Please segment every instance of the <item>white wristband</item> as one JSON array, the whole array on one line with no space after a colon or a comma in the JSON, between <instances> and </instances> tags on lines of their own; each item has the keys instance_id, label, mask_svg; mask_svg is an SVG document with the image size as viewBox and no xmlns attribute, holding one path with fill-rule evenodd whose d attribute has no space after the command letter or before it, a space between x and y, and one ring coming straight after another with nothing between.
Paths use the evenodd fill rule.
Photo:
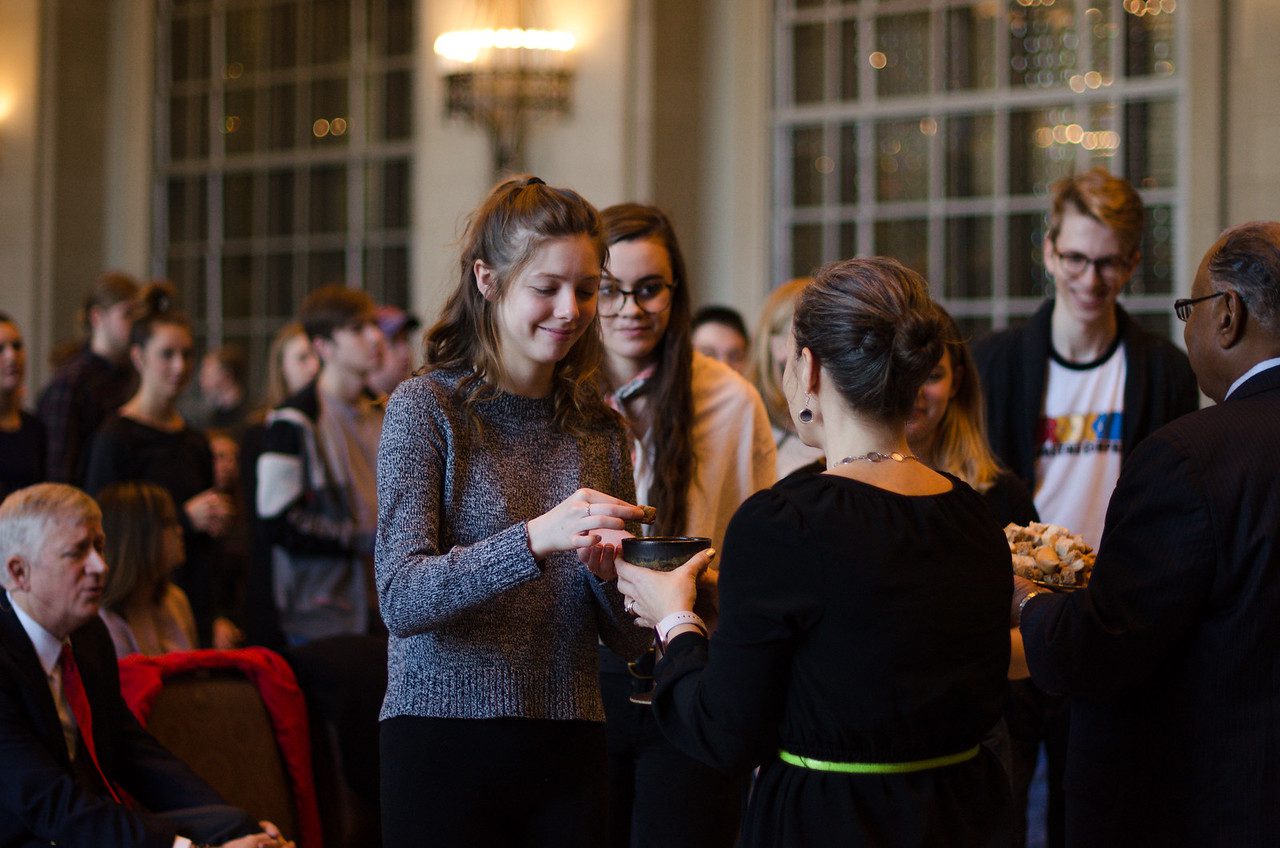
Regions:
<instances>
[{"instance_id":1,"label":"white wristband","mask_svg":"<svg viewBox=\"0 0 1280 848\"><path fill-rule=\"evenodd\" d=\"M682 625L691 625L699 629L704 636L708 636L708 629L705 623L698 615L691 611L679 611L669 614L656 624L656 629L659 641L665 647L668 641L668 634L676 627Z\"/></svg>"}]
</instances>

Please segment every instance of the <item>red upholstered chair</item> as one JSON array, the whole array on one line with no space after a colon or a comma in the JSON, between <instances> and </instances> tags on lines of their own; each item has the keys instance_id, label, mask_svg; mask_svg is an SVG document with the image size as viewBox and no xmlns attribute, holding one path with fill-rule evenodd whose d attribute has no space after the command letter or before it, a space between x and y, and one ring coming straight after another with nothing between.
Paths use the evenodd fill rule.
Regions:
<instances>
[{"instance_id":1,"label":"red upholstered chair","mask_svg":"<svg viewBox=\"0 0 1280 848\"><path fill-rule=\"evenodd\" d=\"M270 819L303 848L324 848L313 778L307 707L292 671L277 653L258 647L232 651L203 650L155 656L132 655L120 660L122 694L141 724L232 803L247 810L255 819Z\"/></svg>"}]
</instances>

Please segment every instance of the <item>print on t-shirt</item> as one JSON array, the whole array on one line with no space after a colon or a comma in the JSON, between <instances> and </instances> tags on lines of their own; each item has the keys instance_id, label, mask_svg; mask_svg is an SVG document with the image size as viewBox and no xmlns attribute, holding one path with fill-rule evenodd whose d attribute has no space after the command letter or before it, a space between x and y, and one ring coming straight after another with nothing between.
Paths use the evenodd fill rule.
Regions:
<instances>
[{"instance_id":1,"label":"print on t-shirt","mask_svg":"<svg viewBox=\"0 0 1280 848\"><path fill-rule=\"evenodd\" d=\"M1106 508L1120 472L1124 413L1123 402L1126 363L1122 343L1101 360L1084 365L1069 364L1055 355L1049 360L1044 403L1037 433L1037 457L1035 503L1042 520L1064 526L1095 547L1099 544Z\"/></svg>"}]
</instances>

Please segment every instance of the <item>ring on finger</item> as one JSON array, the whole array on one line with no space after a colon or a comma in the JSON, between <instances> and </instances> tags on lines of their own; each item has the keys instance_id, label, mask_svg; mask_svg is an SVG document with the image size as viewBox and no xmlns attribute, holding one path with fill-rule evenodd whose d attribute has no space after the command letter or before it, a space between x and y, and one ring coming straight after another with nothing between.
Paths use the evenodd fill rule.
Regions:
<instances>
[{"instance_id":1,"label":"ring on finger","mask_svg":"<svg viewBox=\"0 0 1280 848\"><path fill-rule=\"evenodd\" d=\"M586 515L587 517L591 517L591 504L589 501L586 506Z\"/></svg>"},{"instance_id":2,"label":"ring on finger","mask_svg":"<svg viewBox=\"0 0 1280 848\"><path fill-rule=\"evenodd\" d=\"M627 614L634 615L635 600L629 597L625 602L624 606L624 610Z\"/></svg>"}]
</instances>

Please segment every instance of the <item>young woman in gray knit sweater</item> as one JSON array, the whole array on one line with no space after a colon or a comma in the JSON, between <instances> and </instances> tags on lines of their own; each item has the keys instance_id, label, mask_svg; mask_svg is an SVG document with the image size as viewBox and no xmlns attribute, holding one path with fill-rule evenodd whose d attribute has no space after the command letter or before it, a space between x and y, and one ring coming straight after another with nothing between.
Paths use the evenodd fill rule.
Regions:
<instances>
[{"instance_id":1,"label":"young woman in gray knit sweater","mask_svg":"<svg viewBox=\"0 0 1280 848\"><path fill-rule=\"evenodd\" d=\"M576 193L529 178L502 182L473 214L463 241L459 284L427 337L425 373L401 384L388 403L378 463L377 589L389 635L389 684L381 716L383 841L395 846L603 845L606 796L604 715L597 683L597 638L625 657L639 655L652 634L634 625L615 586L590 573L574 553L639 520L623 424L603 403L597 389L601 351L596 319L597 292L606 249L599 213Z\"/></svg>"}]
</instances>

